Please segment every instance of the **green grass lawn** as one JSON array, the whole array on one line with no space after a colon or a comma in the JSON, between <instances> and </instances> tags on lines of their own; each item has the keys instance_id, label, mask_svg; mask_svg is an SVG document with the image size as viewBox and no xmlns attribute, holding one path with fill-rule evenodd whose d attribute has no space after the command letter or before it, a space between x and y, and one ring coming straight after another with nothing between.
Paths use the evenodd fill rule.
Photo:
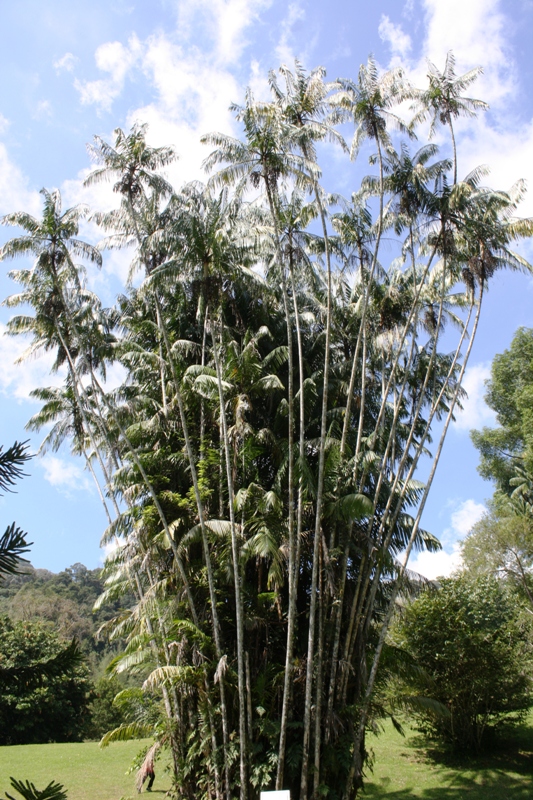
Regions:
<instances>
[{"instance_id":1,"label":"green grass lawn","mask_svg":"<svg viewBox=\"0 0 533 800\"><path fill-rule=\"evenodd\" d=\"M533 713L526 724L518 728L506 742L492 748L491 753L479 758L466 758L451 757L441 750L430 746L421 736L409 731L405 738L395 731L391 723L387 724L383 733L377 736L369 736L367 744L375 753L374 771L368 775L363 798L385 800L465 800L531 800L533 796Z\"/></svg>"},{"instance_id":2,"label":"green grass lawn","mask_svg":"<svg viewBox=\"0 0 533 800\"><path fill-rule=\"evenodd\" d=\"M105 749L100 749L97 742L78 744L53 744L0 747L0 796L4 798L6 790L15 797L16 792L10 791L10 777L33 782L41 790L52 780L62 783L67 791L69 800L118 800L122 797L136 797L135 774L126 774L135 756L142 747L143 741L115 742ZM158 770L156 764L156 778L152 793L161 798L170 787L170 781L162 766Z\"/></svg>"},{"instance_id":3,"label":"green grass lawn","mask_svg":"<svg viewBox=\"0 0 533 800\"><path fill-rule=\"evenodd\" d=\"M471 800L529 800L533 797L533 713L527 725L523 725L505 745L480 759L451 759L441 752L428 746L421 737L411 732L404 739L388 723L380 736L368 736L368 745L375 753L374 771L368 775L363 798L374 800ZM96 743L32 745L0 748L0 794L3 798L10 787L9 776L32 781L40 790L52 779L64 784L70 800L118 800L122 797L135 797L134 774L126 774L134 757L142 746L141 742L114 743L102 751ZM152 793L162 797L170 787L170 780L160 764Z\"/></svg>"}]
</instances>

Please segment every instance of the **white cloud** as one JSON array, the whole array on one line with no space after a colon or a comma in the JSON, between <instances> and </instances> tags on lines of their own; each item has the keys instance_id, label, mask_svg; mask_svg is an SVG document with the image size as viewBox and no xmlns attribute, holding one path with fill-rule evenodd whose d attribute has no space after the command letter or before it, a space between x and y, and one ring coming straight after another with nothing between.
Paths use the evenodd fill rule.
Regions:
<instances>
[{"instance_id":1,"label":"white cloud","mask_svg":"<svg viewBox=\"0 0 533 800\"><path fill-rule=\"evenodd\" d=\"M248 85L256 101L267 102L271 99L271 94L268 79L268 77L257 60L253 59L250 65L250 72L248 80Z\"/></svg>"},{"instance_id":2,"label":"white cloud","mask_svg":"<svg viewBox=\"0 0 533 800\"><path fill-rule=\"evenodd\" d=\"M120 545L116 538L111 541L101 546L101 563L105 563L108 557L112 556Z\"/></svg>"},{"instance_id":3,"label":"white cloud","mask_svg":"<svg viewBox=\"0 0 533 800\"><path fill-rule=\"evenodd\" d=\"M149 37L144 43L135 35L131 36L126 47L121 41L103 43L95 52L96 67L109 76L92 81L74 81L83 104L97 106L100 111L110 111L114 100L122 93L126 78L133 68L139 67L147 74L152 76L161 101L166 105L177 94L183 98L188 89L190 112L196 111L195 90L200 90L207 71L211 83L211 95L214 100L219 89L226 104L236 97L228 98L223 88L228 78L227 68L238 63L247 44L246 30L258 17L260 11L269 6L272 0L198 0L194 3L180 4L178 11L178 27L175 35L160 34ZM198 31L192 37L192 24L199 16ZM181 77L185 77L185 84L175 83ZM190 45L194 40L202 42L200 46ZM66 66L73 62L67 58Z\"/></svg>"},{"instance_id":4,"label":"white cloud","mask_svg":"<svg viewBox=\"0 0 533 800\"><path fill-rule=\"evenodd\" d=\"M37 104L33 113L33 118L39 120L47 118L51 118L53 114L52 106L49 100L40 100Z\"/></svg>"},{"instance_id":5,"label":"white cloud","mask_svg":"<svg viewBox=\"0 0 533 800\"><path fill-rule=\"evenodd\" d=\"M143 67L156 90L156 99L150 104L130 112L128 120L129 126L138 120L149 124L148 139L154 145L173 144L180 159L175 164L167 168L167 175L175 185L194 179L206 179L200 166L210 151L200 143L200 135L212 131L234 132L234 120L228 105L242 96L243 89L229 70L221 68L195 51L185 53L163 35L148 40Z\"/></svg>"},{"instance_id":6,"label":"white cloud","mask_svg":"<svg viewBox=\"0 0 533 800\"><path fill-rule=\"evenodd\" d=\"M410 36L403 31L400 25L395 25L387 15L382 15L378 31L380 37L383 41L388 43L391 49L393 55L397 55L404 58L411 49L412 45Z\"/></svg>"},{"instance_id":7,"label":"white cloud","mask_svg":"<svg viewBox=\"0 0 533 800\"><path fill-rule=\"evenodd\" d=\"M493 104L505 98L513 84L513 66L505 47L507 22L504 14L500 11L501 5L500 0L445 0L424 0L427 29L424 46L424 56L439 66L443 65L447 52L453 50L457 63L457 75L480 65L484 67L485 77L475 84L476 90L487 101Z\"/></svg>"},{"instance_id":8,"label":"white cloud","mask_svg":"<svg viewBox=\"0 0 533 800\"><path fill-rule=\"evenodd\" d=\"M486 507L481 503L479 503L472 499L468 499L460 504L460 505L451 515L451 520L452 530L455 535L461 538L467 535L475 524L483 517L486 512Z\"/></svg>"},{"instance_id":9,"label":"white cloud","mask_svg":"<svg viewBox=\"0 0 533 800\"><path fill-rule=\"evenodd\" d=\"M415 558L410 560L408 568L430 580L434 580L440 577L447 577L457 570L462 564L459 544L454 545L451 554L443 550L435 553L426 551L418 553Z\"/></svg>"},{"instance_id":10,"label":"white cloud","mask_svg":"<svg viewBox=\"0 0 533 800\"><path fill-rule=\"evenodd\" d=\"M447 51L453 50L456 60L456 73L460 75L477 66L483 67L483 73L467 91L467 95L485 100L492 106L489 113L482 112L474 119L458 119L456 126L459 149L459 177L464 176L479 164L488 164L491 170L487 183L499 189L509 189L519 178L525 178L529 185L533 186L533 121L520 117L522 107L521 98L530 88L520 84L517 68L507 44L508 38L507 31L512 21L507 19L504 4L499 0L447 0L446 4L439 0L424 0L426 19L426 35L423 50L424 57L413 69L418 85L426 72L424 58L434 62L439 69L443 67ZM533 194L529 194L518 211L523 216L533 215Z\"/></svg>"},{"instance_id":11,"label":"white cloud","mask_svg":"<svg viewBox=\"0 0 533 800\"><path fill-rule=\"evenodd\" d=\"M127 47L118 41L104 43L97 48L95 55L96 66L100 71L109 73L109 77L85 82L76 79L74 85L80 94L81 104L90 105L95 104L99 110L110 111L113 102L122 92L127 74L135 65L141 54L142 47L138 38L134 35L129 39Z\"/></svg>"},{"instance_id":12,"label":"white cloud","mask_svg":"<svg viewBox=\"0 0 533 800\"><path fill-rule=\"evenodd\" d=\"M469 397L462 401L463 410L457 409L456 414L455 428L464 431L468 431L472 429L494 424L495 420L495 413L487 405L484 400L486 390L485 381L489 379L491 374L490 365L482 363L466 368L463 386Z\"/></svg>"},{"instance_id":13,"label":"white cloud","mask_svg":"<svg viewBox=\"0 0 533 800\"><path fill-rule=\"evenodd\" d=\"M197 0L192 3L180 3L178 10L178 34L181 41L192 40L192 28L194 21L201 28L203 44L202 50L222 66L238 63L247 44L246 30L258 17L260 12L271 5L271 0Z\"/></svg>"},{"instance_id":14,"label":"white cloud","mask_svg":"<svg viewBox=\"0 0 533 800\"><path fill-rule=\"evenodd\" d=\"M83 469L71 459L67 460L51 455L45 455L40 460L40 464L44 471L44 479L54 487L60 490L81 490L86 491L91 489L92 485Z\"/></svg>"},{"instance_id":15,"label":"white cloud","mask_svg":"<svg viewBox=\"0 0 533 800\"><path fill-rule=\"evenodd\" d=\"M387 17L382 17L379 32L382 37L390 42L392 51L390 66L397 66L401 54L409 80L417 87L427 86L428 60L439 69L443 69L447 53L453 51L456 63L456 76L478 67L484 71L464 93L470 97L482 99L490 104L490 112L479 112L476 118L459 117L454 123L459 155L458 171L460 179L479 165L487 164L492 172L485 182L494 188L506 190L522 177L529 186L533 186L533 119L524 116L523 109L529 107L524 100L529 87L520 82L519 72L510 47L508 31L513 22L507 15L507 6L500 0L446 0L421 0L424 16L424 35L422 46L410 58L403 40L401 27ZM522 216L533 216L533 192L529 192L517 211ZM439 145L443 145L443 155L450 154L449 135L447 131L440 128L435 139ZM525 242L520 245L521 252L531 258L531 245ZM408 102L399 110L408 118L410 114ZM412 4L408 3L402 13L408 13Z\"/></svg>"},{"instance_id":16,"label":"white cloud","mask_svg":"<svg viewBox=\"0 0 533 800\"><path fill-rule=\"evenodd\" d=\"M455 508L450 515L450 526L443 531L441 539L443 544L443 550L433 553L425 551L416 554L414 558L410 560L408 565L409 569L418 573L431 580L441 577L447 577L462 565L460 549L461 540L467 535L472 528L486 513L486 507L472 499L468 499L459 504L451 503Z\"/></svg>"},{"instance_id":17,"label":"white cloud","mask_svg":"<svg viewBox=\"0 0 533 800\"><path fill-rule=\"evenodd\" d=\"M270 0L199 0L194 3L179 5L177 32L153 34L143 41L133 36L126 46L120 42L110 42L99 46L95 55L98 68L109 73L109 77L94 81L75 81L82 103L97 105L100 110L109 110L122 91L128 74L134 69L143 73L152 89L153 101L128 113L126 128L137 122L148 122L148 142L154 146L173 145L179 157L177 162L166 169L167 178L175 185L195 179L207 180L201 166L210 150L199 142L202 134L212 131L235 132L235 122L228 106L242 98L245 88L235 76L233 67L239 65L246 42L246 30L257 18L260 11L269 5ZM80 187L85 174L80 174L79 178L64 185L69 197L98 208L114 206L117 200L109 185L101 184L88 190ZM122 261L119 272L124 273Z\"/></svg>"},{"instance_id":18,"label":"white cloud","mask_svg":"<svg viewBox=\"0 0 533 800\"><path fill-rule=\"evenodd\" d=\"M106 379L102 383L107 391L111 391L119 387L126 380L128 373L126 369L122 364L116 362L107 367L106 373Z\"/></svg>"},{"instance_id":19,"label":"white cloud","mask_svg":"<svg viewBox=\"0 0 533 800\"><path fill-rule=\"evenodd\" d=\"M521 100L530 88L521 84L518 70L510 49L508 30L513 21L507 18L505 4L500 0L446 0L422 0L425 33L419 57L409 59L406 49L402 54L410 81L415 85L421 87L427 84L428 60L439 69L443 69L447 53L452 50L456 61L456 75L461 75L478 66L483 67L483 72L465 92L468 96L482 99L490 104L490 112L480 112L476 118L458 118L454 124L458 146L460 179L480 164L487 164L492 171L486 183L496 188L507 190L520 178L524 178L529 185L533 187L533 120L523 117L523 108L528 105ZM392 52L391 66L396 66L402 45L401 28L386 17L382 17L380 35L391 42ZM523 216L533 216L533 193L529 193L518 211ZM439 144L449 139L447 132L440 130L435 138ZM396 40L398 50L394 50Z\"/></svg>"},{"instance_id":20,"label":"white cloud","mask_svg":"<svg viewBox=\"0 0 533 800\"><path fill-rule=\"evenodd\" d=\"M257 18L259 11L271 4L265 0L208 0L209 14L213 14L213 20L217 33L216 58L220 61L227 64L234 63L239 60L247 43L245 35L245 31Z\"/></svg>"},{"instance_id":21,"label":"white cloud","mask_svg":"<svg viewBox=\"0 0 533 800\"><path fill-rule=\"evenodd\" d=\"M70 52L67 52L59 59L53 63L53 65L57 73L59 73L63 71L72 72L75 66L79 59Z\"/></svg>"}]
</instances>

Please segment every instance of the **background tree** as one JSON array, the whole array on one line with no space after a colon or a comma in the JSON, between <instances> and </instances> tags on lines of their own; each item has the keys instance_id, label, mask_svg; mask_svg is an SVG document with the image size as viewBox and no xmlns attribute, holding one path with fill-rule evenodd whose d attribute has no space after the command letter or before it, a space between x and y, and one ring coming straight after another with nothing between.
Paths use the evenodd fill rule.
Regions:
<instances>
[{"instance_id":1,"label":"background tree","mask_svg":"<svg viewBox=\"0 0 533 800\"><path fill-rule=\"evenodd\" d=\"M531 473L533 466L533 433L531 411L531 401L533 397L533 329L519 328L512 340L510 348L494 358L491 368L491 377L487 383L485 402L496 414L498 426L493 428L486 427L481 431L472 431L471 436L474 444L480 453L480 463L478 470L484 478L495 481L497 489L507 496L511 495L515 487L511 481L517 476L517 468L525 468Z\"/></svg>"},{"instance_id":2,"label":"background tree","mask_svg":"<svg viewBox=\"0 0 533 800\"><path fill-rule=\"evenodd\" d=\"M419 670L411 670L403 685L406 693L436 701L445 707L447 714L437 713L429 706L414 712L424 731L442 738L460 751L480 752L485 742L487 730L496 728L499 724L520 720L532 703L532 684L531 673L533 653L530 624L521 615L516 601L494 577L472 577L465 574L444 580L436 587L429 587L402 612L393 637L395 644L409 652Z\"/></svg>"},{"instance_id":3,"label":"background tree","mask_svg":"<svg viewBox=\"0 0 533 800\"><path fill-rule=\"evenodd\" d=\"M461 551L464 568L472 575L488 575L502 579L514 590L527 601L533 611L533 520L529 509L522 504L509 502L506 498L500 496L493 499L489 506L489 512L477 522L462 542Z\"/></svg>"}]
</instances>

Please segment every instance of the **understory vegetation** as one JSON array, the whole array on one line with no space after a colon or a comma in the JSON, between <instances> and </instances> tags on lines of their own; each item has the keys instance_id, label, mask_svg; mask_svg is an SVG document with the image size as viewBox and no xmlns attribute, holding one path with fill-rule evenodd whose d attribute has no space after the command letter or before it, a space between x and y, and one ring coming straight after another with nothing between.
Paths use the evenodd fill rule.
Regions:
<instances>
[{"instance_id":1,"label":"understory vegetation","mask_svg":"<svg viewBox=\"0 0 533 800\"><path fill-rule=\"evenodd\" d=\"M117 128L112 144L97 136L89 149L95 165L85 184L111 181L118 202L112 210L62 209L60 192L43 190L43 218L16 211L1 221L23 230L0 250L2 260L33 256L33 264L9 272L21 290L4 302L22 310L9 321L9 334L29 336L29 354L52 350L63 385L33 391L42 406L29 422L30 430L46 430L43 450L68 442L94 476L109 522L102 543L114 546L105 564L106 585L96 608L129 598L102 626L99 634L126 645L111 665L114 673L143 676L116 697L127 722L108 733L103 742L148 735L170 752L175 789L181 797L253 800L263 788L289 788L293 799L353 800L361 790L367 753L366 734L378 719L392 712L378 667L400 657L387 634L396 609L421 583L406 568L412 549L439 550L440 544L420 523L447 432L464 393L461 388L490 280L498 269L530 269L512 247L533 232L533 222L515 216L524 188L521 182L507 191L486 188L483 166L462 177L453 127L460 114L472 115L486 104L463 95L480 70L457 77L451 53L442 72L430 65L428 89L410 87L399 70L381 75L371 58L353 79L326 82L322 67L308 73L299 65L270 74L271 100L257 102L249 91L234 112L242 137L206 133L206 181L173 188L163 173L177 155L171 147L151 147L146 127L138 124L127 133ZM107 249L129 248L132 279L110 309L89 288L82 262L101 266ZM319 156L326 161L333 146L349 165L361 151L369 155L371 170L345 199L323 185ZM105 234L98 248L78 238L79 226L88 215ZM441 158L435 143L415 141L429 126L429 136L441 125L452 157ZM422 459L431 464L425 484L415 477ZM124 380L113 389L105 377L119 367Z\"/></svg>"}]
</instances>

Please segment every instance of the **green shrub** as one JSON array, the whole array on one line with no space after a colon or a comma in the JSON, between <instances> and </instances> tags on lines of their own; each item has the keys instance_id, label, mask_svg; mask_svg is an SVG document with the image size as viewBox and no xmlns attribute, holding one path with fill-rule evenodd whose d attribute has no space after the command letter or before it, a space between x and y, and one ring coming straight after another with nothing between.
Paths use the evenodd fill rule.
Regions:
<instances>
[{"instance_id":1,"label":"green shrub","mask_svg":"<svg viewBox=\"0 0 533 800\"><path fill-rule=\"evenodd\" d=\"M500 582L491 577L473 578L463 575L456 578L443 580L437 588L428 588L407 608L395 632L396 642L412 656L416 666L403 681L414 702L428 696L442 705L447 713L439 714L427 704L418 701L418 709L415 713L425 731L446 739L456 748L480 752L486 730L504 721L510 722L519 720L532 703L532 661L531 632L516 599L506 593Z\"/></svg>"}]
</instances>

